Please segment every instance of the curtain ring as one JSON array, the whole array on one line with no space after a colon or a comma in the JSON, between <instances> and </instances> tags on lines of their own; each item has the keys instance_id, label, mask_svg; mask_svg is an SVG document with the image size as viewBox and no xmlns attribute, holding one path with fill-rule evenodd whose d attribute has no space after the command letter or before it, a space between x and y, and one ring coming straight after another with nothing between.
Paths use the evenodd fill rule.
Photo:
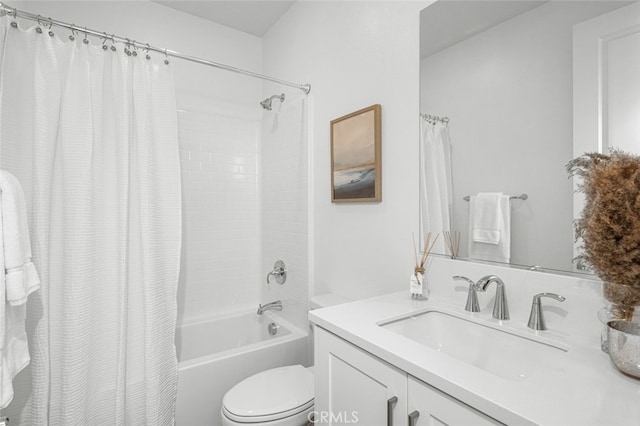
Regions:
<instances>
[{"instance_id":1,"label":"curtain ring","mask_svg":"<svg viewBox=\"0 0 640 426\"><path fill-rule=\"evenodd\" d=\"M110 38L112 43L111 49L114 53L116 51L114 35L112 34Z\"/></svg>"},{"instance_id":2,"label":"curtain ring","mask_svg":"<svg viewBox=\"0 0 640 426\"><path fill-rule=\"evenodd\" d=\"M137 43L134 39L132 42L133 51L132 52L132 56L137 57L138 53L137 52Z\"/></svg>"},{"instance_id":3,"label":"curtain ring","mask_svg":"<svg viewBox=\"0 0 640 426\"><path fill-rule=\"evenodd\" d=\"M129 48L130 46L130 39L128 38L126 38L125 48L124 51L127 55L127 56L131 56L131 52Z\"/></svg>"},{"instance_id":4,"label":"curtain ring","mask_svg":"<svg viewBox=\"0 0 640 426\"><path fill-rule=\"evenodd\" d=\"M167 49L164 49L165 56L165 60L164 61L165 65L168 65L169 63L167 51Z\"/></svg>"},{"instance_id":5,"label":"curtain ring","mask_svg":"<svg viewBox=\"0 0 640 426\"><path fill-rule=\"evenodd\" d=\"M151 59L151 57L149 53L150 53L150 47L149 43L146 43L147 48L146 50L147 54L146 55L146 59L149 60Z\"/></svg>"},{"instance_id":6,"label":"curtain ring","mask_svg":"<svg viewBox=\"0 0 640 426\"><path fill-rule=\"evenodd\" d=\"M84 27L84 37L83 42L84 44L88 44L90 43L87 37L88 37L87 28L88 27Z\"/></svg>"},{"instance_id":7,"label":"curtain ring","mask_svg":"<svg viewBox=\"0 0 640 426\"><path fill-rule=\"evenodd\" d=\"M72 33L69 37L70 40L73 41L75 40L75 33L76 35L75 27L76 29L75 24L72 24L70 28L70 29Z\"/></svg>"},{"instance_id":8,"label":"curtain ring","mask_svg":"<svg viewBox=\"0 0 640 426\"><path fill-rule=\"evenodd\" d=\"M41 15L38 15L37 18L37 25L38 25L35 30L38 34L42 34L43 30L42 32L41 24L42 26L41 19Z\"/></svg>"},{"instance_id":9,"label":"curtain ring","mask_svg":"<svg viewBox=\"0 0 640 426\"><path fill-rule=\"evenodd\" d=\"M14 28L18 28L18 24L17 21L14 20L17 19L17 9L15 8L13 8L13 15L14 21L12 21L10 25Z\"/></svg>"}]
</instances>

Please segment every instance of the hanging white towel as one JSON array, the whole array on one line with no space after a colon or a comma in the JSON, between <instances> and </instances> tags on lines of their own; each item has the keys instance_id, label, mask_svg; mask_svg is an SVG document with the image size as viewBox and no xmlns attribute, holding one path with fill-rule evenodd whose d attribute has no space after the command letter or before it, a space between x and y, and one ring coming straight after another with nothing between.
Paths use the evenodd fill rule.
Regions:
<instances>
[{"instance_id":1,"label":"hanging white towel","mask_svg":"<svg viewBox=\"0 0 640 426\"><path fill-rule=\"evenodd\" d=\"M5 252L6 288L7 303L14 306L25 303L29 294L39 288L40 281L35 267L32 262L32 257L27 218L26 204L23 190L17 178L7 171L0 170L0 190L2 194L0 206L3 218L3 241Z\"/></svg>"},{"instance_id":2,"label":"hanging white towel","mask_svg":"<svg viewBox=\"0 0 640 426\"><path fill-rule=\"evenodd\" d=\"M30 363L25 325L26 313L26 302L28 295L39 288L40 281L35 267L31 261L31 252L24 194L18 180L8 172L0 170L0 272L0 331L0 399L0 409L5 407L13 400L13 377Z\"/></svg>"},{"instance_id":3,"label":"hanging white towel","mask_svg":"<svg viewBox=\"0 0 640 426\"><path fill-rule=\"evenodd\" d=\"M478 259L509 263L510 259L510 205L509 196L501 193L481 193L470 197L469 244L469 256Z\"/></svg>"},{"instance_id":4,"label":"hanging white towel","mask_svg":"<svg viewBox=\"0 0 640 426\"><path fill-rule=\"evenodd\" d=\"M471 239L475 242L490 244L497 244L500 242L501 222L501 205L500 201L503 193L479 193L470 199Z\"/></svg>"}]
</instances>

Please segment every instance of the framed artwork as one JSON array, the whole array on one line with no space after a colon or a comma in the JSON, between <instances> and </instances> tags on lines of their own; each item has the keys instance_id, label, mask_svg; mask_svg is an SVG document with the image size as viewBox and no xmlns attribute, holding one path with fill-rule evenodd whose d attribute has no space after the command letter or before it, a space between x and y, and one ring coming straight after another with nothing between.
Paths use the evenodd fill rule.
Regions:
<instances>
[{"instance_id":1,"label":"framed artwork","mask_svg":"<svg viewBox=\"0 0 640 426\"><path fill-rule=\"evenodd\" d=\"M331 156L332 202L336 203L351 202L381 202L381 106L376 104L331 121Z\"/></svg>"}]
</instances>

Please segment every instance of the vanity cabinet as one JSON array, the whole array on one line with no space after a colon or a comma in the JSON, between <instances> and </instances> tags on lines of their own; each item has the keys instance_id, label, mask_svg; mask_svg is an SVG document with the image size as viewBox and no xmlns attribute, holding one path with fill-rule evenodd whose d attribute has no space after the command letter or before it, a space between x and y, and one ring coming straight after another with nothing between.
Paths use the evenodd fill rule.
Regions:
<instances>
[{"instance_id":1,"label":"vanity cabinet","mask_svg":"<svg viewBox=\"0 0 640 426\"><path fill-rule=\"evenodd\" d=\"M315 353L316 385L315 408L315 424L324 425L342 425L355 424L371 426L395 425L407 425L407 382L406 373L375 357L317 326L315 332Z\"/></svg>"},{"instance_id":2,"label":"vanity cabinet","mask_svg":"<svg viewBox=\"0 0 640 426\"><path fill-rule=\"evenodd\" d=\"M499 425L500 423L456 399L419 380L320 327L315 328L315 364L316 384L315 409L315 424L326 426L357 424L372 426L386 426L487 425Z\"/></svg>"}]
</instances>

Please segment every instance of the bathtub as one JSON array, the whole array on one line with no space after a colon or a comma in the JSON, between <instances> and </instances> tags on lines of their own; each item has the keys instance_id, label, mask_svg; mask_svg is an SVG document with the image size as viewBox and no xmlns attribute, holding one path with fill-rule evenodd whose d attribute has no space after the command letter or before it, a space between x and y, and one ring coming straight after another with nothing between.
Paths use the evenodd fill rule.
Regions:
<instances>
[{"instance_id":1,"label":"bathtub","mask_svg":"<svg viewBox=\"0 0 640 426\"><path fill-rule=\"evenodd\" d=\"M238 382L249 376L266 369L295 364L308 365L308 334L283 319L271 310L260 316L253 310L218 316L202 320L182 323L176 330L176 346L178 358L178 376L176 412L176 426L215 426L221 424L220 411L223 395ZM274 322L277 328L275 336L270 334L268 326Z\"/></svg>"}]
</instances>

